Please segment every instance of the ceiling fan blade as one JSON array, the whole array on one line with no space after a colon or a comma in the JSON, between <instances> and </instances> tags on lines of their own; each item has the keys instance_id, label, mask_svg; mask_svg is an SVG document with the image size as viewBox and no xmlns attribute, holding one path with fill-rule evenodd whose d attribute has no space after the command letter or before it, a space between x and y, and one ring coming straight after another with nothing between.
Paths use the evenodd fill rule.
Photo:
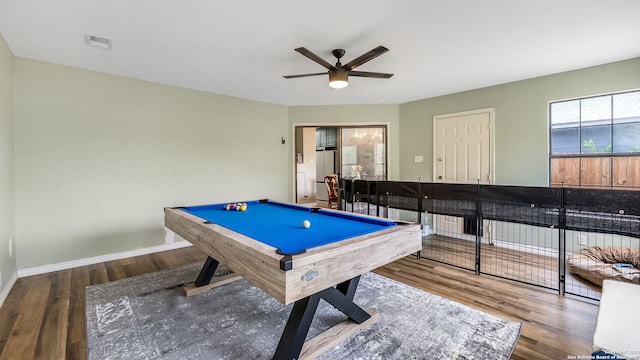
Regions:
<instances>
[{"instance_id":1,"label":"ceiling fan blade","mask_svg":"<svg viewBox=\"0 0 640 360\"><path fill-rule=\"evenodd\" d=\"M319 73L312 73L306 74L290 75L282 76L286 79L298 78L305 77L316 76L321 75L325 75L329 72L323 72Z\"/></svg>"},{"instance_id":2,"label":"ceiling fan blade","mask_svg":"<svg viewBox=\"0 0 640 360\"><path fill-rule=\"evenodd\" d=\"M328 62L304 47L300 47L295 49L294 50L306 57L319 64L328 69L332 69L333 65Z\"/></svg>"},{"instance_id":3,"label":"ceiling fan blade","mask_svg":"<svg viewBox=\"0 0 640 360\"><path fill-rule=\"evenodd\" d=\"M390 50L383 46L378 46L372 50L352 60L343 66L345 68L349 70L355 69L357 67L383 54Z\"/></svg>"},{"instance_id":4,"label":"ceiling fan blade","mask_svg":"<svg viewBox=\"0 0 640 360\"><path fill-rule=\"evenodd\" d=\"M349 71L349 76L365 77L372 78L378 78L387 79L393 76L394 74L383 73L373 72Z\"/></svg>"}]
</instances>

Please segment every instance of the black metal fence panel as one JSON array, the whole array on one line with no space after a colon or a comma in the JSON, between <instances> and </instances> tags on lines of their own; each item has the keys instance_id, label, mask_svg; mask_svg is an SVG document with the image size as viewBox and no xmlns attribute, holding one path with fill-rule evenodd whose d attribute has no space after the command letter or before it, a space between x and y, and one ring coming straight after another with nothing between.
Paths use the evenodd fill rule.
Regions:
<instances>
[{"instance_id":1,"label":"black metal fence panel","mask_svg":"<svg viewBox=\"0 0 640 360\"><path fill-rule=\"evenodd\" d=\"M509 279L595 299L599 298L598 284L601 280L599 275L590 275L593 259L588 256L598 249L613 253L635 254L640 265L640 191L463 184L350 180L341 179L341 208L345 210L423 223L423 257L482 273ZM640 282L640 268L633 276L623 269L625 280ZM580 268L586 268L588 272L581 272ZM605 264L614 267L621 264Z\"/></svg>"}]
</instances>

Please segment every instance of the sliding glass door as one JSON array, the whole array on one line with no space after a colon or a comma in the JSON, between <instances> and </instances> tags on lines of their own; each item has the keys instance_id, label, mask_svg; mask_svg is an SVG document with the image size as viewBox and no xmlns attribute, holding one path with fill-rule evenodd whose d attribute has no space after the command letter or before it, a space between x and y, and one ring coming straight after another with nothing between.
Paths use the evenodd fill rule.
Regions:
<instances>
[{"instance_id":1,"label":"sliding glass door","mask_svg":"<svg viewBox=\"0 0 640 360\"><path fill-rule=\"evenodd\" d=\"M369 127L341 127L339 139L340 143L340 168L341 172L340 176L346 179L379 180L387 180L386 149L386 127L378 126L371 126Z\"/></svg>"}]
</instances>

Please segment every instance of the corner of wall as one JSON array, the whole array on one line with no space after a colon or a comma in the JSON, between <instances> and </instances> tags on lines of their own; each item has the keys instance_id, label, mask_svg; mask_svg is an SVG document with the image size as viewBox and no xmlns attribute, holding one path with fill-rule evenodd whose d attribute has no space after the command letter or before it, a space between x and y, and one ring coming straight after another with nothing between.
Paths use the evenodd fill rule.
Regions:
<instances>
[{"instance_id":1,"label":"corner of wall","mask_svg":"<svg viewBox=\"0 0 640 360\"><path fill-rule=\"evenodd\" d=\"M17 265L14 242L15 238L15 119L16 97L14 56L2 34L0 34L0 307L4 302L17 279Z\"/></svg>"}]
</instances>

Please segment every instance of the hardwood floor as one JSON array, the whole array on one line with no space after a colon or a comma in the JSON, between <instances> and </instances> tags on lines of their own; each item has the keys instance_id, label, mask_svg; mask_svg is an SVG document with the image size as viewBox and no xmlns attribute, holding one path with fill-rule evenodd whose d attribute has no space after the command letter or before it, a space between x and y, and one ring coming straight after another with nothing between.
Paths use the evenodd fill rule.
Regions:
<instances>
[{"instance_id":1,"label":"hardwood floor","mask_svg":"<svg viewBox=\"0 0 640 360\"><path fill-rule=\"evenodd\" d=\"M512 359L567 359L569 355L586 355L591 353L591 341L597 313L597 303L586 300L561 296L546 290L487 276L476 276L471 272L428 260L407 257L376 270L377 273L506 319L523 322L522 333ZM0 310L0 359L86 359L84 311L85 306L84 291L86 286L112 281L204 260L205 256L193 247L113 261L19 279Z\"/></svg>"},{"instance_id":2,"label":"hardwood floor","mask_svg":"<svg viewBox=\"0 0 640 360\"><path fill-rule=\"evenodd\" d=\"M495 275L504 278L557 290L560 288L559 279L559 261L557 253L552 256L545 253L540 254L522 250L517 246L509 248L481 243L481 252L480 271L485 274ZM424 250L422 252L423 257L470 270L475 270L475 242L438 235L429 235L423 239ZM565 282L565 289L567 293L593 299L599 299L601 295L601 288L572 274L568 263L566 263Z\"/></svg>"}]
</instances>

